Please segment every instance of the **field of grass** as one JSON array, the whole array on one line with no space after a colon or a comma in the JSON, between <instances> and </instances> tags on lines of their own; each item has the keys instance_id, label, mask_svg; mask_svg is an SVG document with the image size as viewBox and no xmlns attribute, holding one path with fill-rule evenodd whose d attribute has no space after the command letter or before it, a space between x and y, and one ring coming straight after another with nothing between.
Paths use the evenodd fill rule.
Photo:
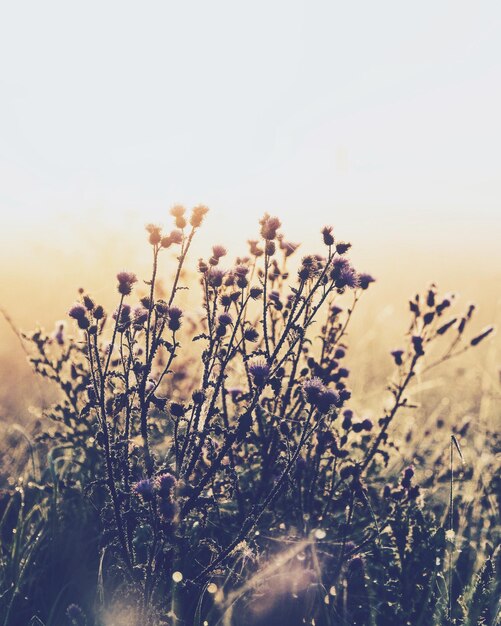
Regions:
<instances>
[{"instance_id":1,"label":"field of grass","mask_svg":"<svg viewBox=\"0 0 501 626\"><path fill-rule=\"evenodd\" d=\"M224 248L216 246L199 262L192 252L206 209L173 208L173 231L149 225L141 250L141 268L151 262L147 275L105 266L110 290L96 294L80 289L65 321L52 328L20 333L6 305L3 326L11 348L2 354L0 514L0 626L276 625L494 625L500 622L500 599L500 349L493 325L499 322L498 297L492 283L484 289L481 311L469 305L468 292L456 297L426 282L419 294L379 282L352 265L349 246L324 227L311 253L282 238L279 219L265 215L259 225L259 237L249 245L243 236L239 258L231 261Z\"/></svg>"}]
</instances>

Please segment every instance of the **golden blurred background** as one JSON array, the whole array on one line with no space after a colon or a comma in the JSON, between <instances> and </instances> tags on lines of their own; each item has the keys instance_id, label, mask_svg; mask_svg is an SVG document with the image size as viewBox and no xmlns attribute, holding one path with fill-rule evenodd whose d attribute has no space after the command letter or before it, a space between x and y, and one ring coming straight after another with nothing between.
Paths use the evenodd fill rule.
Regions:
<instances>
[{"instance_id":1,"label":"golden blurred background","mask_svg":"<svg viewBox=\"0 0 501 626\"><path fill-rule=\"evenodd\" d=\"M456 291L462 303L478 302L477 328L500 320L501 140L499 73L501 6L495 2L419 3L308 3L298 0L274 3L256 2L245 6L227 1L147 4L89 2L79 8L60 2L5 5L0 20L0 139L0 306L16 328L50 327L65 317L80 285L111 307L117 270L128 269L147 279L149 254L143 226L150 221L170 225L170 205L206 203L211 210L186 267L194 269L198 256L207 256L212 243L226 244L231 255L246 253L246 240L257 236L257 220L265 211L280 216L287 239L301 241L304 252L320 249L320 227L332 223L336 237L354 243L351 257L359 270L372 272L379 280L361 304L352 333L358 356L379 373L389 366L387 354L406 330L406 299L435 281L443 291ZM7 319L0 318L0 416L25 422L38 392L20 343ZM471 356L473 366L490 377L493 386L500 372L498 336Z\"/></svg>"}]
</instances>

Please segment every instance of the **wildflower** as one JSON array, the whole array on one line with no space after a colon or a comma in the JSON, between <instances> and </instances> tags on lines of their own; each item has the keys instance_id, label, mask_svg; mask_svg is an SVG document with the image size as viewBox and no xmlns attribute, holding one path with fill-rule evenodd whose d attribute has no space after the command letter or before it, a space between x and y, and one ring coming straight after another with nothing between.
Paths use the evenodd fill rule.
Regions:
<instances>
[{"instance_id":1,"label":"wildflower","mask_svg":"<svg viewBox=\"0 0 501 626\"><path fill-rule=\"evenodd\" d=\"M340 242L336 244L336 252L341 255L345 254L351 247L351 243L344 242Z\"/></svg>"},{"instance_id":2,"label":"wildflower","mask_svg":"<svg viewBox=\"0 0 501 626\"><path fill-rule=\"evenodd\" d=\"M178 204L173 206L170 210L170 214L175 218L184 216L184 215L186 211L185 207L182 205Z\"/></svg>"},{"instance_id":3,"label":"wildflower","mask_svg":"<svg viewBox=\"0 0 501 626\"><path fill-rule=\"evenodd\" d=\"M224 271L215 268L211 268L208 272L207 277L209 285L214 288L219 288L222 284L224 275Z\"/></svg>"},{"instance_id":4,"label":"wildflower","mask_svg":"<svg viewBox=\"0 0 501 626\"><path fill-rule=\"evenodd\" d=\"M373 422L369 418L365 418L362 422L362 429L366 431L371 431L373 427Z\"/></svg>"},{"instance_id":5,"label":"wildflower","mask_svg":"<svg viewBox=\"0 0 501 626\"><path fill-rule=\"evenodd\" d=\"M364 290L368 289L369 285L374 282L375 282L375 280L370 274L364 273L362 273L358 275L358 279L359 287Z\"/></svg>"},{"instance_id":6,"label":"wildflower","mask_svg":"<svg viewBox=\"0 0 501 626\"><path fill-rule=\"evenodd\" d=\"M134 486L134 490L135 494L142 498L144 502L151 501L153 497L154 493L154 486L153 482L149 479L142 479L137 482Z\"/></svg>"},{"instance_id":7,"label":"wildflower","mask_svg":"<svg viewBox=\"0 0 501 626\"><path fill-rule=\"evenodd\" d=\"M157 476L154 480L154 485L155 489L159 495L166 497L171 496L172 491L177 483L177 479L172 474L168 473L164 473Z\"/></svg>"},{"instance_id":8,"label":"wildflower","mask_svg":"<svg viewBox=\"0 0 501 626\"><path fill-rule=\"evenodd\" d=\"M332 407L337 405L339 402L339 395L335 391L326 389L320 393L315 402L316 407L320 413L325 414L329 413Z\"/></svg>"},{"instance_id":9,"label":"wildflower","mask_svg":"<svg viewBox=\"0 0 501 626\"><path fill-rule=\"evenodd\" d=\"M84 295L83 298L83 302L85 306L88 311L92 311L93 310L95 305L93 301L88 295Z\"/></svg>"},{"instance_id":10,"label":"wildflower","mask_svg":"<svg viewBox=\"0 0 501 626\"><path fill-rule=\"evenodd\" d=\"M303 393L308 403L313 404L316 402L321 393L325 392L325 387L321 379L317 377L313 377L303 382L302 387Z\"/></svg>"},{"instance_id":11,"label":"wildflower","mask_svg":"<svg viewBox=\"0 0 501 626\"><path fill-rule=\"evenodd\" d=\"M205 402L206 396L205 391L201 390L195 390L192 395L192 399L194 403L194 404L199 405L203 404L204 400Z\"/></svg>"},{"instance_id":12,"label":"wildflower","mask_svg":"<svg viewBox=\"0 0 501 626\"><path fill-rule=\"evenodd\" d=\"M336 288L341 289L347 287L351 289L358 287L358 276L355 270L349 265L347 265L341 269L338 276L336 280Z\"/></svg>"},{"instance_id":13,"label":"wildflower","mask_svg":"<svg viewBox=\"0 0 501 626\"><path fill-rule=\"evenodd\" d=\"M451 306L451 300L448 298L444 298L444 300L436 306L436 311L439 316L440 316L445 309Z\"/></svg>"},{"instance_id":14,"label":"wildflower","mask_svg":"<svg viewBox=\"0 0 501 626\"><path fill-rule=\"evenodd\" d=\"M325 226L322 230L323 240L325 245L330 246L334 245L334 237L332 234L333 227L331 226Z\"/></svg>"},{"instance_id":15,"label":"wildflower","mask_svg":"<svg viewBox=\"0 0 501 626\"><path fill-rule=\"evenodd\" d=\"M437 334L439 335L443 335L448 329L452 327L457 320L457 318L453 318L441 326L437 329Z\"/></svg>"},{"instance_id":16,"label":"wildflower","mask_svg":"<svg viewBox=\"0 0 501 626\"><path fill-rule=\"evenodd\" d=\"M393 356L395 363L397 366L401 366L403 363L403 358L404 350L400 349L397 349L390 352L391 356Z\"/></svg>"},{"instance_id":17,"label":"wildflower","mask_svg":"<svg viewBox=\"0 0 501 626\"><path fill-rule=\"evenodd\" d=\"M173 306L168 309L169 321L168 326L170 330L175 331L179 329L181 325L181 318L183 314L182 310L179 307Z\"/></svg>"},{"instance_id":18,"label":"wildflower","mask_svg":"<svg viewBox=\"0 0 501 626\"><path fill-rule=\"evenodd\" d=\"M190 224L195 228L199 227L202 223L205 215L207 214L209 210L205 205L199 205L193 208L190 220Z\"/></svg>"},{"instance_id":19,"label":"wildflower","mask_svg":"<svg viewBox=\"0 0 501 626\"><path fill-rule=\"evenodd\" d=\"M266 213L260 221L261 227L261 235L265 240L270 241L274 240L277 236L277 230L280 228L281 224L280 220L276 217L271 217Z\"/></svg>"},{"instance_id":20,"label":"wildflower","mask_svg":"<svg viewBox=\"0 0 501 626\"><path fill-rule=\"evenodd\" d=\"M262 295L263 291L263 289L259 287L251 287L250 291L250 295L252 299L256 300Z\"/></svg>"},{"instance_id":21,"label":"wildflower","mask_svg":"<svg viewBox=\"0 0 501 626\"><path fill-rule=\"evenodd\" d=\"M86 316L86 311L85 307L79 304L75 304L69 311L68 315L72 318L78 321Z\"/></svg>"},{"instance_id":22,"label":"wildflower","mask_svg":"<svg viewBox=\"0 0 501 626\"><path fill-rule=\"evenodd\" d=\"M259 338L259 334L256 329L255 329L251 327L250 328L246 328L244 332L244 337L247 341L254 342Z\"/></svg>"},{"instance_id":23,"label":"wildflower","mask_svg":"<svg viewBox=\"0 0 501 626\"><path fill-rule=\"evenodd\" d=\"M233 321L232 317L229 313L225 312L226 313L221 313L218 318L218 321L221 325L226 326L231 325Z\"/></svg>"},{"instance_id":24,"label":"wildflower","mask_svg":"<svg viewBox=\"0 0 501 626\"><path fill-rule=\"evenodd\" d=\"M147 224L146 229L149 234L149 242L153 245L157 245L161 240L161 229L159 226L152 224Z\"/></svg>"},{"instance_id":25,"label":"wildflower","mask_svg":"<svg viewBox=\"0 0 501 626\"><path fill-rule=\"evenodd\" d=\"M263 256L261 255L265 252L258 246L258 241L254 240L249 240L248 243L250 247L250 254L256 257Z\"/></svg>"},{"instance_id":26,"label":"wildflower","mask_svg":"<svg viewBox=\"0 0 501 626\"><path fill-rule=\"evenodd\" d=\"M100 320L101 319L104 317L104 310L102 306L100 305L98 305L94 310L93 315L96 320Z\"/></svg>"},{"instance_id":27,"label":"wildflower","mask_svg":"<svg viewBox=\"0 0 501 626\"><path fill-rule=\"evenodd\" d=\"M186 412L186 410L183 405L178 402L171 402L169 406L170 414L174 417L183 417L183 416Z\"/></svg>"},{"instance_id":28,"label":"wildflower","mask_svg":"<svg viewBox=\"0 0 501 626\"><path fill-rule=\"evenodd\" d=\"M423 342L423 338L419 336L415 335L413 336L412 337L412 342L416 356L420 356L424 355Z\"/></svg>"},{"instance_id":29,"label":"wildflower","mask_svg":"<svg viewBox=\"0 0 501 626\"><path fill-rule=\"evenodd\" d=\"M266 241L265 250L266 254L269 256L273 256L275 253L276 249L276 245L274 241Z\"/></svg>"},{"instance_id":30,"label":"wildflower","mask_svg":"<svg viewBox=\"0 0 501 626\"><path fill-rule=\"evenodd\" d=\"M249 372L252 377L254 382L257 387L264 387L270 372L270 369L264 358L260 357L256 357L249 365Z\"/></svg>"},{"instance_id":31,"label":"wildflower","mask_svg":"<svg viewBox=\"0 0 501 626\"><path fill-rule=\"evenodd\" d=\"M301 267L298 272L299 279L304 282L316 276L320 273L319 265L317 259L311 255L303 257Z\"/></svg>"},{"instance_id":32,"label":"wildflower","mask_svg":"<svg viewBox=\"0 0 501 626\"><path fill-rule=\"evenodd\" d=\"M120 294L124 295L128 295L131 293L133 284L137 282L137 278L135 274L131 272L124 272L117 273L118 286L118 290Z\"/></svg>"},{"instance_id":33,"label":"wildflower","mask_svg":"<svg viewBox=\"0 0 501 626\"><path fill-rule=\"evenodd\" d=\"M471 346L475 346L479 344L480 342L494 331L494 326L490 326L483 330L481 334L472 339L470 343Z\"/></svg>"},{"instance_id":34,"label":"wildflower","mask_svg":"<svg viewBox=\"0 0 501 626\"><path fill-rule=\"evenodd\" d=\"M140 307L136 307L134 310L133 316L134 320L134 324L140 326L146 322L148 317L148 310L141 306Z\"/></svg>"},{"instance_id":35,"label":"wildflower","mask_svg":"<svg viewBox=\"0 0 501 626\"><path fill-rule=\"evenodd\" d=\"M213 253L213 256L217 259L221 258L227 254L227 250L221 245L214 245L212 249Z\"/></svg>"},{"instance_id":36,"label":"wildflower","mask_svg":"<svg viewBox=\"0 0 501 626\"><path fill-rule=\"evenodd\" d=\"M278 235L279 245L280 249L284 251L286 259L290 256L296 251L300 244L291 242L287 242L283 240L283 235Z\"/></svg>"}]
</instances>

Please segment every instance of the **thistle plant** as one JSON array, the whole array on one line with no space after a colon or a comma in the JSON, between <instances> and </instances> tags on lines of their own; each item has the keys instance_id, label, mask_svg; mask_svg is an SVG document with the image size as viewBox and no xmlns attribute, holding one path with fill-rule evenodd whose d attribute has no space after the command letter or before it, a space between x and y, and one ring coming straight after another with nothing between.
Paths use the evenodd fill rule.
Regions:
<instances>
[{"instance_id":1,"label":"thistle plant","mask_svg":"<svg viewBox=\"0 0 501 626\"><path fill-rule=\"evenodd\" d=\"M405 569L410 532L424 533L425 519L418 510L424 496L412 466L406 467L395 485L385 474L396 447L391 438L394 423L415 408L409 395L416 376L480 344L492 331L491 327L466 339L475 307L457 315L453 296L441 296L434 285L410 301L411 324L402 344L388 355L396 368L378 420L357 415L351 403L350 371L346 364L350 321L374 278L355 269L348 258L350 244L336 239L332 226L323 227L319 240L320 252L297 259L299 245L285 240L279 219L266 214L259 222L259 239L249 240L249 253L226 265L227 251L215 244L209 257L198 261L197 272L202 314L186 303L184 273L190 247L208 209L196 206L189 216L182 205L170 210L176 226L168 235L152 223L146 227L152 262L151 275L143 282L130 270L116 275L117 307L110 313L83 289L69 312L77 337L71 338L61 323L52 337L39 331L29 336L36 352L31 361L38 373L59 385L63 396L48 414L58 429L39 433L38 440L47 446L55 439L72 449L81 469L67 479L77 481L99 513L102 530L100 541L114 593L127 597L140 623L191 623L195 615L223 615L224 599L203 597L210 585L231 595L260 569L253 546L262 533L261 555L273 555L275 543L285 539L303 546L308 581L318 589L339 589L333 602L313 601L310 616L320 623L371 623L371 594L366 585L370 554L384 563L387 538ZM422 572L437 576L436 559L443 559L443 547L436 529L426 539L435 556ZM424 608L399 589L409 617ZM158 289L159 273L172 275L170 287L160 298ZM165 250L177 250L175 268L166 267ZM436 596L421 597L433 610L440 604ZM443 614L452 615L450 586ZM386 624L401 622L385 608ZM321 542L329 532L331 542Z\"/></svg>"}]
</instances>

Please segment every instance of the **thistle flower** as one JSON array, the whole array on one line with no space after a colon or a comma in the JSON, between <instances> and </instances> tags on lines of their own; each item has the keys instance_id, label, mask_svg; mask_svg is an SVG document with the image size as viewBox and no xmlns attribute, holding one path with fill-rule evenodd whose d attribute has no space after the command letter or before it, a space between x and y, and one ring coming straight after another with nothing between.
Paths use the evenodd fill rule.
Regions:
<instances>
[{"instance_id":1,"label":"thistle flower","mask_svg":"<svg viewBox=\"0 0 501 626\"><path fill-rule=\"evenodd\" d=\"M148 315L148 310L142 306L140 306L135 308L133 314L134 324L139 325L139 326L143 324L147 321Z\"/></svg>"},{"instance_id":2,"label":"thistle flower","mask_svg":"<svg viewBox=\"0 0 501 626\"><path fill-rule=\"evenodd\" d=\"M171 496L172 490L176 486L177 482L176 477L169 473L164 473L157 476L154 480L154 485L155 489L159 495L166 497Z\"/></svg>"},{"instance_id":3,"label":"thistle flower","mask_svg":"<svg viewBox=\"0 0 501 626\"><path fill-rule=\"evenodd\" d=\"M181 318L183 314L182 310L179 307L174 306L170 307L168 312L169 318L168 326L170 330L175 331L179 329L181 325Z\"/></svg>"},{"instance_id":4,"label":"thistle flower","mask_svg":"<svg viewBox=\"0 0 501 626\"><path fill-rule=\"evenodd\" d=\"M192 399L194 404L197 405L201 405L205 401L206 397L205 391L201 390L195 390L192 395Z\"/></svg>"},{"instance_id":5,"label":"thistle flower","mask_svg":"<svg viewBox=\"0 0 501 626\"><path fill-rule=\"evenodd\" d=\"M213 256L217 259L221 258L227 254L227 250L221 245L214 245L212 249L213 253Z\"/></svg>"},{"instance_id":6,"label":"thistle flower","mask_svg":"<svg viewBox=\"0 0 501 626\"><path fill-rule=\"evenodd\" d=\"M80 305L81 304L76 304L70 309L68 313L69 317L70 317L78 321L81 319L86 317L87 312L84 306Z\"/></svg>"},{"instance_id":7,"label":"thistle flower","mask_svg":"<svg viewBox=\"0 0 501 626\"><path fill-rule=\"evenodd\" d=\"M342 289L346 287L353 289L358 286L358 276L354 268L349 265L347 265L341 269L336 280L336 286L338 289Z\"/></svg>"},{"instance_id":8,"label":"thistle flower","mask_svg":"<svg viewBox=\"0 0 501 626\"><path fill-rule=\"evenodd\" d=\"M412 342L415 353L418 357L424 355L423 342L423 338L419 336L415 335L413 336L412 337Z\"/></svg>"},{"instance_id":9,"label":"thistle flower","mask_svg":"<svg viewBox=\"0 0 501 626\"><path fill-rule=\"evenodd\" d=\"M375 280L370 274L364 273L362 273L358 275L358 283L360 288L364 290L368 289L369 285L374 282L375 282Z\"/></svg>"},{"instance_id":10,"label":"thistle flower","mask_svg":"<svg viewBox=\"0 0 501 626\"><path fill-rule=\"evenodd\" d=\"M270 372L270 369L264 358L260 357L256 357L249 365L249 373L252 377L254 382L257 387L264 387Z\"/></svg>"},{"instance_id":11,"label":"thistle flower","mask_svg":"<svg viewBox=\"0 0 501 626\"><path fill-rule=\"evenodd\" d=\"M325 392L325 387L321 379L317 377L313 377L303 382L302 387L303 393L307 402L311 404L315 404L317 400L321 393Z\"/></svg>"},{"instance_id":12,"label":"thistle flower","mask_svg":"<svg viewBox=\"0 0 501 626\"><path fill-rule=\"evenodd\" d=\"M262 256L264 252L258 245L258 241L254 240L248 240L248 243L250 247L250 254L256 257Z\"/></svg>"},{"instance_id":13,"label":"thistle flower","mask_svg":"<svg viewBox=\"0 0 501 626\"><path fill-rule=\"evenodd\" d=\"M494 326L490 326L488 327L482 331L483 332L471 340L470 344L471 346L475 346L479 344L480 342L494 331Z\"/></svg>"},{"instance_id":14,"label":"thistle flower","mask_svg":"<svg viewBox=\"0 0 501 626\"><path fill-rule=\"evenodd\" d=\"M250 295L252 299L256 300L262 295L263 291L263 289L259 287L251 287L250 291Z\"/></svg>"},{"instance_id":15,"label":"thistle flower","mask_svg":"<svg viewBox=\"0 0 501 626\"><path fill-rule=\"evenodd\" d=\"M400 367L403 363L403 358L404 350L400 349L398 349L391 351L390 355L394 358L395 364Z\"/></svg>"},{"instance_id":16,"label":"thistle flower","mask_svg":"<svg viewBox=\"0 0 501 626\"><path fill-rule=\"evenodd\" d=\"M207 274L208 283L210 287L217 288L222 285L223 279L225 272L221 270L214 268L210 268Z\"/></svg>"},{"instance_id":17,"label":"thistle flower","mask_svg":"<svg viewBox=\"0 0 501 626\"><path fill-rule=\"evenodd\" d=\"M226 313L221 313L218 318L218 321L221 325L226 326L231 325L233 322L232 316L228 313L224 312Z\"/></svg>"},{"instance_id":18,"label":"thistle flower","mask_svg":"<svg viewBox=\"0 0 501 626\"><path fill-rule=\"evenodd\" d=\"M334 236L332 235L333 227L331 226L324 226L321 232L322 232L324 244L328 246L332 246L334 243Z\"/></svg>"},{"instance_id":19,"label":"thistle flower","mask_svg":"<svg viewBox=\"0 0 501 626\"><path fill-rule=\"evenodd\" d=\"M124 295L128 295L131 293L133 284L137 283L137 278L135 274L131 272L124 272L117 273L118 286L118 290L120 294Z\"/></svg>"},{"instance_id":20,"label":"thistle flower","mask_svg":"<svg viewBox=\"0 0 501 626\"><path fill-rule=\"evenodd\" d=\"M277 236L277 230L280 228L281 224L280 220L276 217L271 217L266 213L260 221L261 227L261 235L265 240L270 241L274 240Z\"/></svg>"},{"instance_id":21,"label":"thistle flower","mask_svg":"<svg viewBox=\"0 0 501 626\"><path fill-rule=\"evenodd\" d=\"M457 318L453 318L447 322L437 329L437 333L438 335L442 335L457 322Z\"/></svg>"},{"instance_id":22,"label":"thistle flower","mask_svg":"<svg viewBox=\"0 0 501 626\"><path fill-rule=\"evenodd\" d=\"M195 228L199 227L202 223L205 215L207 214L209 209L203 205L199 205L193 208L190 220L190 224Z\"/></svg>"},{"instance_id":23,"label":"thistle flower","mask_svg":"<svg viewBox=\"0 0 501 626\"><path fill-rule=\"evenodd\" d=\"M104 310L102 306L100 305L99 305L94 309L93 313L93 317L97 320L99 320L103 318L104 316Z\"/></svg>"},{"instance_id":24,"label":"thistle flower","mask_svg":"<svg viewBox=\"0 0 501 626\"><path fill-rule=\"evenodd\" d=\"M162 237L161 233L161 229L159 226L152 224L147 224L146 229L149 234L149 241L152 245L156 245L160 242Z\"/></svg>"},{"instance_id":25,"label":"thistle flower","mask_svg":"<svg viewBox=\"0 0 501 626\"><path fill-rule=\"evenodd\" d=\"M315 405L319 412L323 414L328 414L332 407L338 405L340 400L339 396L336 392L332 390L326 389L320 393L315 402Z\"/></svg>"},{"instance_id":26,"label":"thistle flower","mask_svg":"<svg viewBox=\"0 0 501 626\"><path fill-rule=\"evenodd\" d=\"M184 215L186 211L185 207L182 205L178 204L173 206L170 210L170 214L175 218L184 216Z\"/></svg>"},{"instance_id":27,"label":"thistle flower","mask_svg":"<svg viewBox=\"0 0 501 626\"><path fill-rule=\"evenodd\" d=\"M336 252L341 255L345 254L351 247L351 243L344 242L340 242L336 244Z\"/></svg>"},{"instance_id":28,"label":"thistle flower","mask_svg":"<svg viewBox=\"0 0 501 626\"><path fill-rule=\"evenodd\" d=\"M244 337L247 341L254 342L259 338L259 334L256 329L252 328L249 328L245 329L244 333Z\"/></svg>"},{"instance_id":29,"label":"thistle flower","mask_svg":"<svg viewBox=\"0 0 501 626\"><path fill-rule=\"evenodd\" d=\"M135 484L133 488L135 494L143 499L143 501L151 501L153 497L154 493L154 485L152 480L148 479L142 479Z\"/></svg>"}]
</instances>

